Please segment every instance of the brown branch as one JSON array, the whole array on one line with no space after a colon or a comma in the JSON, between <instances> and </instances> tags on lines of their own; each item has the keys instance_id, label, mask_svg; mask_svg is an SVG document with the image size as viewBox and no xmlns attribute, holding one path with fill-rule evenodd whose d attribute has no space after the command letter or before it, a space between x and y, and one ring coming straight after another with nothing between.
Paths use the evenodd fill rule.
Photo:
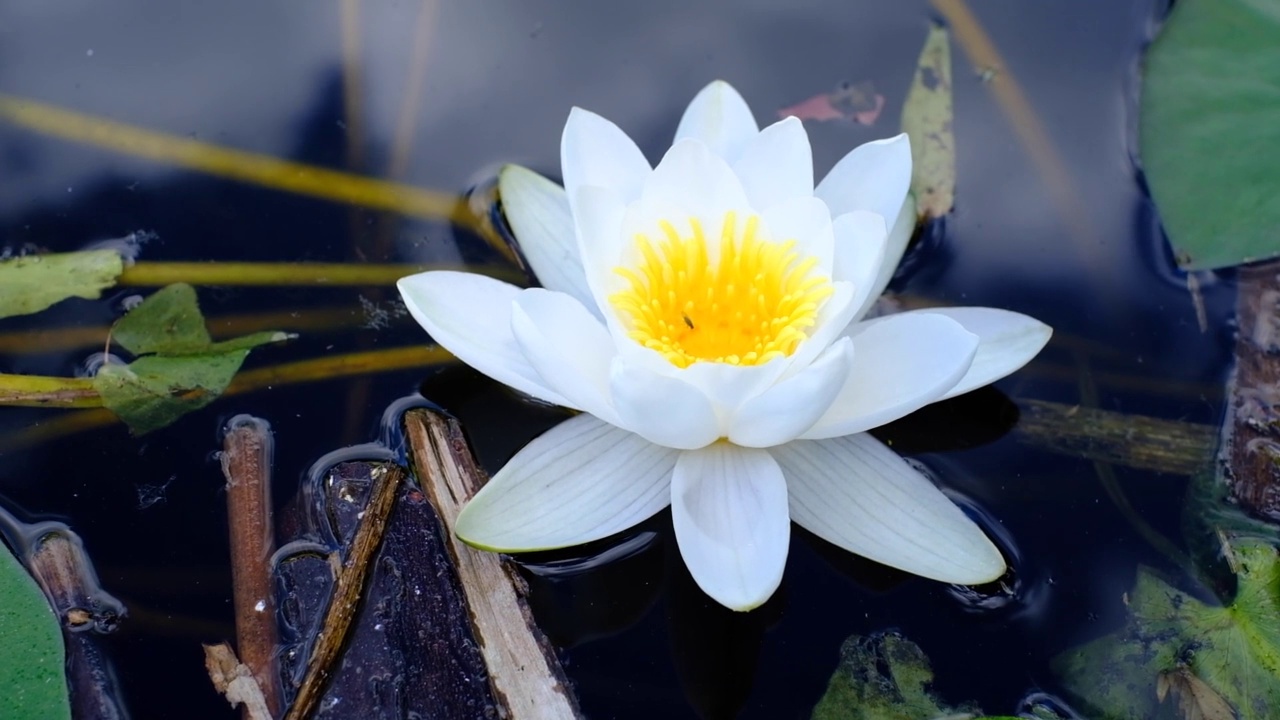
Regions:
<instances>
[{"instance_id":1,"label":"brown branch","mask_svg":"<svg viewBox=\"0 0 1280 720\"><path fill-rule=\"evenodd\" d=\"M270 491L273 444L270 426L267 422L248 415L237 415L227 423L221 457L222 470L226 479L237 647L240 659L251 671L273 716L281 712L281 695L274 658L278 642L274 596L270 561L275 549Z\"/></svg>"}]
</instances>

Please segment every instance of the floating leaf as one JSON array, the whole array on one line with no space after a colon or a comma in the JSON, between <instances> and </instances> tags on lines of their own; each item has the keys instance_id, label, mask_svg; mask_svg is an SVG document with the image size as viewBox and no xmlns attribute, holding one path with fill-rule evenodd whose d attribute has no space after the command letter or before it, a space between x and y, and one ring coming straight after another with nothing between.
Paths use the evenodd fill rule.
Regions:
<instances>
[{"instance_id":1,"label":"floating leaf","mask_svg":"<svg viewBox=\"0 0 1280 720\"><path fill-rule=\"evenodd\" d=\"M224 391L253 347L290 338L286 333L262 332L218 343L212 342L199 309L194 289L188 284L175 284L158 291L118 321L112 329L113 341L141 357L126 365L104 365L94 378L94 386L101 396L104 405L124 420L135 434L143 434L168 425L183 415L208 405Z\"/></svg>"},{"instance_id":2,"label":"floating leaf","mask_svg":"<svg viewBox=\"0 0 1280 720\"><path fill-rule=\"evenodd\" d=\"M883 632L868 637L852 636L842 644L840 664L830 680L827 690L815 708L812 716L813 720L916 720L957 715L965 711L943 707L926 689L934 678L928 659L917 645L896 632Z\"/></svg>"},{"instance_id":3,"label":"floating leaf","mask_svg":"<svg viewBox=\"0 0 1280 720\"><path fill-rule=\"evenodd\" d=\"M936 25L931 28L920 56L914 80L905 101L901 128L910 137L913 165L912 190L920 217L926 219L940 217L949 213L954 204L956 170L955 165L955 145L952 127L952 82L949 35L945 28Z\"/></svg>"},{"instance_id":4,"label":"floating leaf","mask_svg":"<svg viewBox=\"0 0 1280 720\"><path fill-rule=\"evenodd\" d=\"M73 297L97 299L102 290L112 286L123 270L123 261L119 253L113 250L104 249L70 253L23 256L0 261L0 318L39 312L65 299Z\"/></svg>"},{"instance_id":5,"label":"floating leaf","mask_svg":"<svg viewBox=\"0 0 1280 720\"><path fill-rule=\"evenodd\" d=\"M1280 255L1280 174L1275 167L1280 150L1280 35L1280 0L1178 0L1147 55L1140 119L1140 148L1147 179L1180 265L1188 269L1218 268Z\"/></svg>"},{"instance_id":6,"label":"floating leaf","mask_svg":"<svg viewBox=\"0 0 1280 720\"><path fill-rule=\"evenodd\" d=\"M1129 621L1121 631L1094 641L1059 657L1055 664L1067 687L1106 718L1178 718L1172 703L1160 703L1160 685L1179 694L1179 705L1187 702L1184 693L1196 691L1200 682L1234 707L1242 720L1262 720L1273 716L1272 708L1280 707L1280 566L1274 546L1250 540L1233 547L1239 568L1235 601L1227 606L1211 605L1166 584L1147 568L1140 569L1134 591L1129 595ZM1202 690L1203 707L1212 707L1212 701Z\"/></svg>"},{"instance_id":7,"label":"floating leaf","mask_svg":"<svg viewBox=\"0 0 1280 720\"><path fill-rule=\"evenodd\" d=\"M25 569L7 549L0 545L0 639L0 689L0 716L9 720L61 720L70 718L68 689L64 674L64 646L58 619L50 607L43 593Z\"/></svg>"}]
</instances>

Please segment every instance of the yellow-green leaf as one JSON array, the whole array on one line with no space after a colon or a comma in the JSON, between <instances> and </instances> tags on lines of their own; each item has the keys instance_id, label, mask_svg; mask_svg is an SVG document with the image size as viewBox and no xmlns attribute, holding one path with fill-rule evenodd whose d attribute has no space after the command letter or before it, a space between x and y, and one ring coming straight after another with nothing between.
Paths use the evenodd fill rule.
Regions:
<instances>
[{"instance_id":1,"label":"yellow-green leaf","mask_svg":"<svg viewBox=\"0 0 1280 720\"><path fill-rule=\"evenodd\" d=\"M36 313L68 298L97 299L105 288L112 287L123 270L123 261L119 253L113 250L104 249L71 253L21 256L0 261L0 318Z\"/></svg>"},{"instance_id":2,"label":"yellow-green leaf","mask_svg":"<svg viewBox=\"0 0 1280 720\"><path fill-rule=\"evenodd\" d=\"M934 25L930 30L919 59L914 79L905 101L902 119L902 130L908 134L911 142L913 169L911 189L917 201L917 211L922 219L938 218L949 213L954 204L956 170L955 165L955 145L952 127L952 80L949 35L945 28Z\"/></svg>"},{"instance_id":3,"label":"yellow-green leaf","mask_svg":"<svg viewBox=\"0 0 1280 720\"><path fill-rule=\"evenodd\" d=\"M118 321L112 329L112 341L141 357L126 365L114 364L104 365L94 378L94 387L102 397L103 404L127 423L134 434L144 434L168 425L183 415L208 405L224 391L253 347L287 339L292 336L279 332L261 332L217 343L212 342L199 309L195 291L189 284L174 284L156 292Z\"/></svg>"}]
</instances>

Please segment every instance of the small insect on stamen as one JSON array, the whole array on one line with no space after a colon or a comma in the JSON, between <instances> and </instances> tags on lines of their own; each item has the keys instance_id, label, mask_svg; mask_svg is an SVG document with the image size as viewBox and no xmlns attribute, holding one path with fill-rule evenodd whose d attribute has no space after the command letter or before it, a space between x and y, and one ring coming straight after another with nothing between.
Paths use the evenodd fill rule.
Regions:
<instances>
[{"instance_id":1,"label":"small insect on stamen","mask_svg":"<svg viewBox=\"0 0 1280 720\"><path fill-rule=\"evenodd\" d=\"M687 314L682 312L681 315L684 322L689 329L695 329L695 326L693 322Z\"/></svg>"}]
</instances>

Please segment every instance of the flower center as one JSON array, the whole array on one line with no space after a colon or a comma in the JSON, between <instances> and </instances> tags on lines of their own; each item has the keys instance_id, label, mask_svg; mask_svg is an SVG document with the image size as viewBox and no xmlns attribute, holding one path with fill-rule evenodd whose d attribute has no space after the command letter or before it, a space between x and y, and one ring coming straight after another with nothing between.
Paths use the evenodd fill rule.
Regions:
<instances>
[{"instance_id":1,"label":"flower center","mask_svg":"<svg viewBox=\"0 0 1280 720\"><path fill-rule=\"evenodd\" d=\"M633 339L682 368L697 362L719 362L737 365L756 365L793 353L815 323L820 305L833 291L830 279L814 271L817 257L800 258L794 250L795 241L773 242L758 237L759 216L749 215L740 228L735 213L729 211L724 218L717 246L710 246L698 219L690 219L691 233L683 236L668 220L659 224L664 237L656 241L641 233L635 236L638 260L635 266L615 268L627 286L609 297Z\"/></svg>"}]
</instances>

